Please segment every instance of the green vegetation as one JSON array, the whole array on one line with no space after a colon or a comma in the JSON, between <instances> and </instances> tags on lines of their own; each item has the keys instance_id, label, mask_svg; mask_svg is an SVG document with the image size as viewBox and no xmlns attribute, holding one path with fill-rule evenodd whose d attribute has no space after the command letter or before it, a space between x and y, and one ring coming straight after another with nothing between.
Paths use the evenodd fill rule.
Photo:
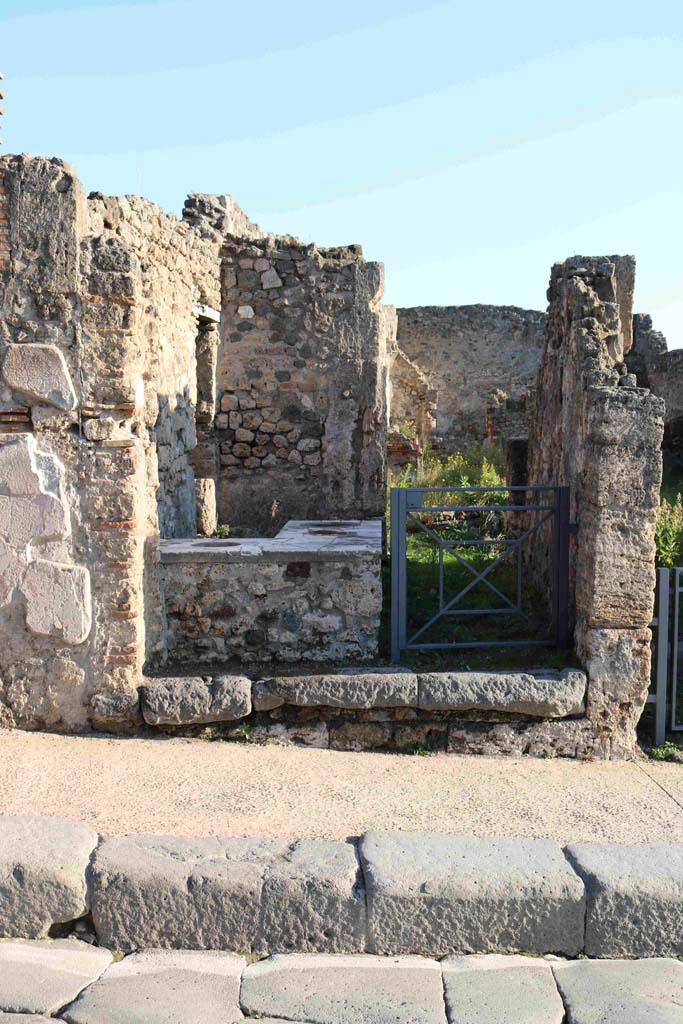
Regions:
<instances>
[{"instance_id":1,"label":"green vegetation","mask_svg":"<svg viewBox=\"0 0 683 1024\"><path fill-rule=\"evenodd\" d=\"M650 752L650 756L654 759L661 761L683 763L683 750L671 741L667 741L660 745L653 747Z\"/></svg>"},{"instance_id":2,"label":"green vegetation","mask_svg":"<svg viewBox=\"0 0 683 1024\"><path fill-rule=\"evenodd\" d=\"M474 444L446 458L429 449L417 469L407 466L392 482L393 487L465 489L424 494L424 510L408 521L407 546L408 636L413 635L438 613L441 604L439 565L443 558L443 600L446 604L470 584L474 585L452 606L466 613L440 617L419 637L419 642L434 643L534 639L551 637L548 604L530 589L526 577L521 614L515 614L500 594L517 604L517 553L504 542L523 528L513 513L505 513L496 507L509 503L510 493L505 488L505 457L503 449ZM438 649L409 653L410 663L420 667L453 668L538 666L559 667L566 665L566 656L552 649L530 645L510 647L485 646L458 650ZM384 627L385 650L388 650L389 615L386 611ZM496 590L477 580L473 571L483 573ZM482 511L464 511L469 506L488 506ZM456 506L455 511L437 511L441 505ZM388 566L384 593L390 592ZM472 545L473 540L486 540L483 546ZM480 492L466 490L479 487L492 489ZM438 540L449 545L440 549ZM496 562L507 550L508 556ZM476 614L486 610L495 614Z\"/></svg>"}]
</instances>

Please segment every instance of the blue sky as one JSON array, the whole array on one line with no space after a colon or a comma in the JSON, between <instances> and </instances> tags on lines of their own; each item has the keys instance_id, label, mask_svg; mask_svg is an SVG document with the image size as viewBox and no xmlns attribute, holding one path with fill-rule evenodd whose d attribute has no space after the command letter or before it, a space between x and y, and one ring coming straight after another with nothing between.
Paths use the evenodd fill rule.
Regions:
<instances>
[{"instance_id":1,"label":"blue sky","mask_svg":"<svg viewBox=\"0 0 683 1024\"><path fill-rule=\"evenodd\" d=\"M325 244L361 242L367 257L384 261L387 273L386 300L401 305L489 302L544 308L550 264L571 254L635 253L638 261L637 309L650 312L672 347L683 346L683 6L680 0L577 0L570 4L521 0L418 2L414 0L257 0L156 0L134 3L93 0L0 0L0 65L5 73L4 151L57 154L74 163L86 189L115 193L139 192L179 213L187 191L228 192L265 228Z\"/></svg>"}]
</instances>

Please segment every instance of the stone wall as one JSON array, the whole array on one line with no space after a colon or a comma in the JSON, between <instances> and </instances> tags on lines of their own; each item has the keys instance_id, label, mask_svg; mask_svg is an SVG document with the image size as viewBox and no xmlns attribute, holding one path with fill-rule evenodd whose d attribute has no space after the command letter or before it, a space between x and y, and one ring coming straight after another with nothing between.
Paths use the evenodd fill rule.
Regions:
<instances>
[{"instance_id":1,"label":"stone wall","mask_svg":"<svg viewBox=\"0 0 683 1024\"><path fill-rule=\"evenodd\" d=\"M363 518L383 514L386 497L386 440L389 376L395 333L395 311L382 305L383 267L363 260L360 246L326 250L291 239L265 239L248 243L231 235L223 248L221 335L217 370L220 410L215 421L215 440L219 453L218 514L222 523L270 535L288 519Z\"/></svg>"},{"instance_id":2,"label":"stone wall","mask_svg":"<svg viewBox=\"0 0 683 1024\"><path fill-rule=\"evenodd\" d=\"M667 341L663 334L653 328L651 317L643 314L633 316L633 347L627 358L629 370L636 375L639 385L648 388L665 402L664 449L678 461L683 454L683 350L668 351Z\"/></svg>"},{"instance_id":3,"label":"stone wall","mask_svg":"<svg viewBox=\"0 0 683 1024\"><path fill-rule=\"evenodd\" d=\"M499 406L509 400L524 410L524 401L534 387L542 353L545 322L545 313L513 307L473 305L469 306L398 308L398 347L425 375L436 402L436 421L433 442L442 451L451 452L470 442L483 442L489 437L491 420L487 415L487 400L494 398ZM398 376L393 383L394 402L410 409L411 395L404 396L402 381ZM508 435L502 434L494 439L504 443Z\"/></svg>"},{"instance_id":4,"label":"stone wall","mask_svg":"<svg viewBox=\"0 0 683 1024\"><path fill-rule=\"evenodd\" d=\"M165 648L173 664L194 665L234 660L239 663L367 660L377 656L382 596L381 578L382 522L292 522L273 539L261 541L214 540L164 543L161 547L161 577L167 624Z\"/></svg>"},{"instance_id":5,"label":"stone wall","mask_svg":"<svg viewBox=\"0 0 683 1024\"><path fill-rule=\"evenodd\" d=\"M664 402L639 387L623 362L631 332L623 328L631 320L629 290L633 285L633 258L572 258L553 267L550 283L547 337L536 394L529 448L528 482L571 486L572 521L576 524L570 559L572 569L571 612L577 653L589 675L585 752L613 758L630 754L635 747L635 728L648 691L650 662L650 622L653 612L655 577L654 531L661 478L661 447ZM552 561L550 534L538 534L529 559L539 585L549 590ZM620 293L627 310L621 320Z\"/></svg>"},{"instance_id":6,"label":"stone wall","mask_svg":"<svg viewBox=\"0 0 683 1024\"><path fill-rule=\"evenodd\" d=\"M180 221L139 197L108 198L98 193L87 199L70 166L57 159L9 156L0 159L0 363L0 546L4 575L0 614L0 717L9 724L66 729L134 727L140 721L137 694L145 661L163 642L163 617L156 562L158 535L177 537L195 534L195 486L190 454L194 446L197 391L197 306L218 299L219 240L209 197L194 198L194 220ZM215 197L230 227L240 220L235 206Z\"/></svg>"}]
</instances>

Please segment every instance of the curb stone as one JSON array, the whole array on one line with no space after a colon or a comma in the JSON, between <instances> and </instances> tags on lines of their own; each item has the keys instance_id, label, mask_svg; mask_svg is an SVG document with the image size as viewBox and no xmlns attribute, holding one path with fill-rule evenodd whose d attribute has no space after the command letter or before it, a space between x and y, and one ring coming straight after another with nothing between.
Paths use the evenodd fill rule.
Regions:
<instances>
[{"instance_id":1,"label":"curb stone","mask_svg":"<svg viewBox=\"0 0 683 1024\"><path fill-rule=\"evenodd\" d=\"M560 846L548 840L492 839L413 833L375 832L363 834L359 849L367 891L368 909L369 952L386 954L417 953L436 956L449 953L516 952L579 954L583 947L585 900L583 883L569 865Z\"/></svg>"},{"instance_id":2,"label":"curb stone","mask_svg":"<svg viewBox=\"0 0 683 1024\"><path fill-rule=\"evenodd\" d=\"M653 956L683 955L683 844L667 843L650 843L626 845L611 843L585 843L569 845L567 853L576 870L585 882L587 901L585 951L589 957Z\"/></svg>"},{"instance_id":3,"label":"curb stone","mask_svg":"<svg viewBox=\"0 0 683 1024\"><path fill-rule=\"evenodd\" d=\"M86 877L91 857L98 843L98 835L82 823L60 818L29 816L0 816L0 934L22 938L45 938L51 926L71 921L85 915L89 909L88 887Z\"/></svg>"},{"instance_id":4,"label":"curb stone","mask_svg":"<svg viewBox=\"0 0 683 1024\"><path fill-rule=\"evenodd\" d=\"M231 838L187 838L138 835L105 839L95 855L92 871L92 912L98 939L108 946L126 951L143 947L206 949L261 952L281 951L364 951L366 933L365 895L356 850L352 844L332 841Z\"/></svg>"}]
</instances>

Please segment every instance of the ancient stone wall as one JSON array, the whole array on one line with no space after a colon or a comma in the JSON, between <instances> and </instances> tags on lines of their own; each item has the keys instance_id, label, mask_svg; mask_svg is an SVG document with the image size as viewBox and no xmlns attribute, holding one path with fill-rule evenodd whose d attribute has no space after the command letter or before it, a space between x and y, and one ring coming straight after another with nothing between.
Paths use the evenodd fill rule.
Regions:
<instances>
[{"instance_id":1,"label":"ancient stone wall","mask_svg":"<svg viewBox=\"0 0 683 1024\"><path fill-rule=\"evenodd\" d=\"M495 396L499 406L508 400L519 403L523 411L526 398L533 389L541 359L545 322L545 313L515 307L473 305L469 306L398 308L398 347L426 377L436 402L436 424L433 434L433 444L443 452L452 452L471 442L484 442L490 435L491 420L487 415L487 401ZM410 409L411 395L405 394L401 377L393 381L393 399L398 408ZM494 438L502 444L508 437L502 433ZM502 419L499 424L501 431L506 427ZM520 429L517 421L512 429Z\"/></svg>"},{"instance_id":2,"label":"ancient stone wall","mask_svg":"<svg viewBox=\"0 0 683 1024\"><path fill-rule=\"evenodd\" d=\"M528 482L571 486L572 521L576 524L570 559L572 569L571 612L577 653L589 674L585 751L612 758L627 755L635 746L635 728L649 687L650 623L653 611L655 576L654 532L661 477L661 444L664 408L662 401L639 387L622 360L631 335L623 326L631 321L629 290L633 285L632 258L572 258L553 267L550 284L547 338L536 393L529 449ZM529 557L539 585L549 591L552 568L551 536L540 532ZM622 323L620 293L627 312Z\"/></svg>"},{"instance_id":3,"label":"ancient stone wall","mask_svg":"<svg viewBox=\"0 0 683 1024\"><path fill-rule=\"evenodd\" d=\"M54 158L7 157L0 159L0 505L0 538L4 578L0 616L0 707L3 720L20 725L69 729L133 727L139 720L137 693L145 661L163 642L163 613L156 562L157 537L191 536L196 533L195 486L190 454L194 448L198 377L197 307L218 301L219 231L209 197L196 197L187 204L196 214L182 222L139 197L108 198L96 193L87 200L70 166ZM226 224L247 223L229 197L215 197Z\"/></svg>"},{"instance_id":4,"label":"ancient stone wall","mask_svg":"<svg viewBox=\"0 0 683 1024\"><path fill-rule=\"evenodd\" d=\"M667 341L663 334L653 328L652 319L649 315L637 314L633 317L633 346L627 358L629 370L636 375L639 385L648 388L665 402L664 449L678 460L683 454L683 350L668 351Z\"/></svg>"},{"instance_id":5,"label":"ancient stone wall","mask_svg":"<svg viewBox=\"0 0 683 1024\"><path fill-rule=\"evenodd\" d=\"M221 337L217 370L220 410L214 423L220 466L217 502L221 522L270 535L288 519L363 518L384 513L386 472L386 435L390 364L395 334L395 313L382 305L383 267L364 261L359 246L325 250L290 239L266 239L248 242L231 235L223 248Z\"/></svg>"}]
</instances>

